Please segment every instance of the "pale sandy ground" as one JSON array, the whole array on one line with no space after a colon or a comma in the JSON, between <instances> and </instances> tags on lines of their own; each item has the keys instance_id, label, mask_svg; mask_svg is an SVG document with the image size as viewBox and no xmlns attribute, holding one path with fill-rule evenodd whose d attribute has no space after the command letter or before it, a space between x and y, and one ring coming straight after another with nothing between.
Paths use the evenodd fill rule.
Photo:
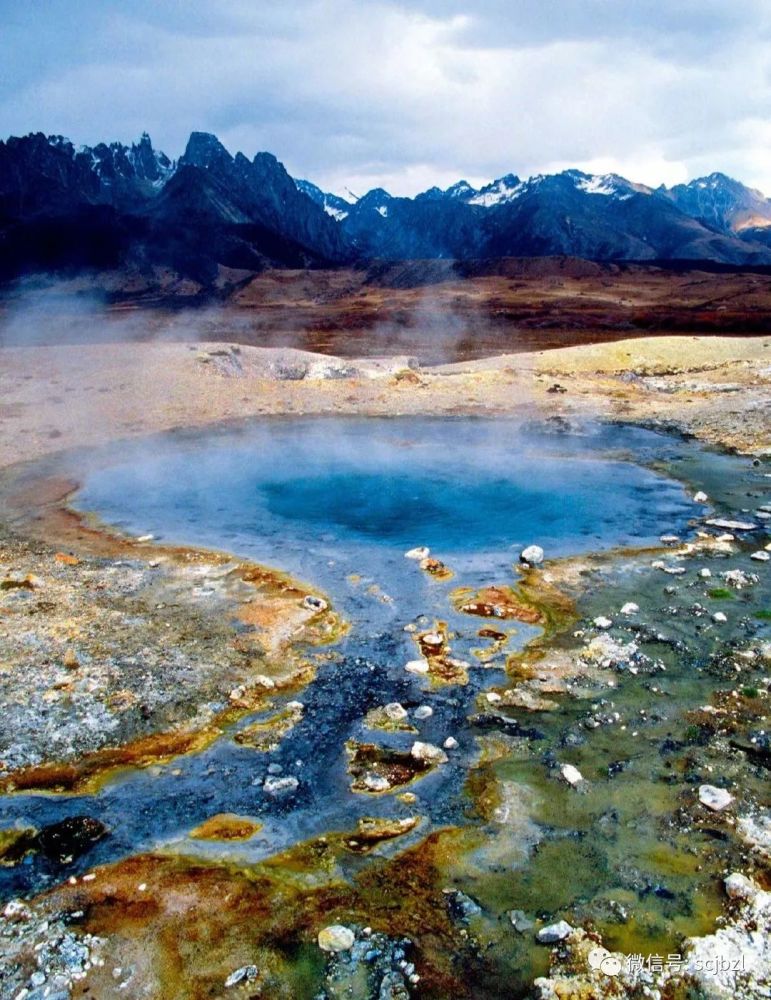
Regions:
<instances>
[{"instance_id":1,"label":"pale sandy ground","mask_svg":"<svg viewBox=\"0 0 771 1000\"><path fill-rule=\"evenodd\" d=\"M557 416L651 422L676 428L706 441L752 454L771 454L771 338L672 337L643 339L498 357L467 363L419 369L405 358L342 360L292 350L175 343L84 345L0 349L0 466L75 446L87 446L168 429L269 414L496 414L521 418ZM555 382L567 391L554 391Z\"/></svg>"}]
</instances>

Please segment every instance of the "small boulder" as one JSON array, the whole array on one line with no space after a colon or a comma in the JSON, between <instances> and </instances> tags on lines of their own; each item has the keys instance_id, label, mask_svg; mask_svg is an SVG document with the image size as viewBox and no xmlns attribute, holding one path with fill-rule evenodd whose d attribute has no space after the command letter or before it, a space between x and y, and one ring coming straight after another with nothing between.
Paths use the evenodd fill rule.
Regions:
<instances>
[{"instance_id":1,"label":"small boulder","mask_svg":"<svg viewBox=\"0 0 771 1000\"><path fill-rule=\"evenodd\" d=\"M448 759L446 754L442 749L431 744L419 741L415 741L411 747L410 754L414 759L424 763L435 764L445 763Z\"/></svg>"},{"instance_id":2,"label":"small boulder","mask_svg":"<svg viewBox=\"0 0 771 1000\"><path fill-rule=\"evenodd\" d=\"M318 935L318 945L323 951L335 953L347 951L351 949L355 942L355 935L349 928L342 925L328 925L320 931Z\"/></svg>"},{"instance_id":3,"label":"small boulder","mask_svg":"<svg viewBox=\"0 0 771 1000\"><path fill-rule=\"evenodd\" d=\"M224 983L225 988L231 988L241 983L253 982L258 976L258 970L256 965L245 965L233 971L227 978Z\"/></svg>"},{"instance_id":4,"label":"small boulder","mask_svg":"<svg viewBox=\"0 0 771 1000\"><path fill-rule=\"evenodd\" d=\"M573 930L572 926L564 920L557 921L557 923L541 928L536 935L538 942L544 944L552 944L560 942L569 936Z\"/></svg>"},{"instance_id":5,"label":"small boulder","mask_svg":"<svg viewBox=\"0 0 771 1000\"><path fill-rule=\"evenodd\" d=\"M534 921L526 915L524 911L520 910L511 910L508 915L512 925L518 933L525 933L533 929L534 925Z\"/></svg>"},{"instance_id":6,"label":"small boulder","mask_svg":"<svg viewBox=\"0 0 771 1000\"><path fill-rule=\"evenodd\" d=\"M584 779L580 771L573 764L563 764L560 768L560 774L563 780L573 787L575 787L582 783Z\"/></svg>"},{"instance_id":7,"label":"small boulder","mask_svg":"<svg viewBox=\"0 0 771 1000\"><path fill-rule=\"evenodd\" d=\"M706 807L713 811L718 812L722 811L726 808L734 801L734 797L726 790L712 785L704 784L699 787L698 796L701 803Z\"/></svg>"},{"instance_id":8,"label":"small boulder","mask_svg":"<svg viewBox=\"0 0 771 1000\"><path fill-rule=\"evenodd\" d=\"M530 545L523 550L519 557L520 561L530 566L535 566L541 564L544 560L544 552L543 548L537 545Z\"/></svg>"},{"instance_id":9,"label":"small boulder","mask_svg":"<svg viewBox=\"0 0 771 1000\"><path fill-rule=\"evenodd\" d=\"M269 795L273 797L285 797L294 794L297 790L299 786L299 782L297 778L293 776L288 776L284 777L270 777L266 778L263 784L263 790Z\"/></svg>"}]
</instances>

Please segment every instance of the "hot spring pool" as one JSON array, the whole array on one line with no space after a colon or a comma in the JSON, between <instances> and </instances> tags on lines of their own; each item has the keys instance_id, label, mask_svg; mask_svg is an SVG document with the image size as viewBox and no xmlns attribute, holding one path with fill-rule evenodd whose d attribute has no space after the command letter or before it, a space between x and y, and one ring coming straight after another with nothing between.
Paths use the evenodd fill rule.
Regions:
<instances>
[{"instance_id":1,"label":"hot spring pool","mask_svg":"<svg viewBox=\"0 0 771 1000\"><path fill-rule=\"evenodd\" d=\"M512 562L523 545L537 543L554 556L608 547L655 543L662 532L682 530L697 509L680 484L637 464L661 457L671 445L663 436L641 430L597 429L583 435L526 433L509 422L428 419L392 420L271 420L247 430L215 433L193 442L161 440L150 450L138 451L89 475L77 499L80 508L95 511L108 522L140 535L149 532L168 540L225 547L329 584L328 560L336 559L338 571L367 563L372 570L402 568L402 551L417 545L428 545L438 555L491 571Z\"/></svg>"}]
</instances>

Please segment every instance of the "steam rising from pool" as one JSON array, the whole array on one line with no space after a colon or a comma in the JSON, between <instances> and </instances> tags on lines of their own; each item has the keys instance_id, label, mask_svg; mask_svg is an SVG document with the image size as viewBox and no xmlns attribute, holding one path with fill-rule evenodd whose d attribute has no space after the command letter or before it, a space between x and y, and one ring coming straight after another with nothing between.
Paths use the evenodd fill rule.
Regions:
<instances>
[{"instance_id":1,"label":"steam rising from pool","mask_svg":"<svg viewBox=\"0 0 771 1000\"><path fill-rule=\"evenodd\" d=\"M381 560L415 545L428 545L441 556L478 562L479 556L510 563L520 547L535 541L553 555L655 541L663 531L681 529L695 509L680 485L634 463L661 453L662 437L640 430L603 429L584 436L527 432L507 422L420 419L403 420L273 420L248 430L221 432L193 442L162 440L151 454L141 453L92 473L79 497L79 505L133 532L161 534L171 541L216 545L293 570L314 573L331 555L347 563L366 558Z\"/></svg>"}]
</instances>

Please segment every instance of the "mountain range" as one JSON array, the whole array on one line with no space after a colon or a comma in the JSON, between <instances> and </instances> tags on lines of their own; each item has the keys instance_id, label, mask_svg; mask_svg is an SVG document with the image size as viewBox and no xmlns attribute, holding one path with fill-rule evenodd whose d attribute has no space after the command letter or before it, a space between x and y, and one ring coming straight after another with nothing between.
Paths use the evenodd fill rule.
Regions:
<instances>
[{"instance_id":1,"label":"mountain range","mask_svg":"<svg viewBox=\"0 0 771 1000\"><path fill-rule=\"evenodd\" d=\"M307 180L294 180L271 153L232 156L214 135L194 131L183 154L176 162L154 148L147 134L129 147L117 142L77 148L66 138L38 133L0 143L0 278L7 280L38 271L166 267L207 285L223 271L252 273L268 267L326 267L374 260L448 259L465 260L566 254L601 261L708 261L741 266L771 265L771 199L720 173L669 188L650 188L613 174L593 175L576 170L522 179L510 173L477 190L463 179L446 189L432 188L412 198L395 197L379 187L356 199L329 194Z\"/></svg>"}]
</instances>

